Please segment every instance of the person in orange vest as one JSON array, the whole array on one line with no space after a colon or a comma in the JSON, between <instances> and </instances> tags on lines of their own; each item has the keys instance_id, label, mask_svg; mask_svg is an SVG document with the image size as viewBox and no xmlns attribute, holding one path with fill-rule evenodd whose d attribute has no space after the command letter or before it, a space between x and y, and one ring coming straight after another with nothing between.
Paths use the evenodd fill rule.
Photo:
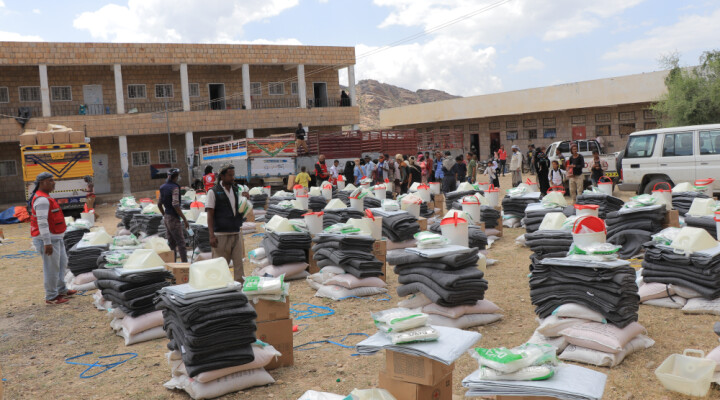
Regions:
<instances>
[{"instance_id":1,"label":"person in orange vest","mask_svg":"<svg viewBox=\"0 0 720 400\"><path fill-rule=\"evenodd\" d=\"M43 172L36 176L35 186L30 202L31 214L30 218L31 234L33 244L43 260L45 299L46 304L61 304L69 302L69 297L78 292L74 290L68 290L64 282L65 271L68 261L63 238L66 228L65 217L57 201L49 195L55 188L55 182L52 174L48 172Z\"/></svg>"},{"instance_id":2,"label":"person in orange vest","mask_svg":"<svg viewBox=\"0 0 720 400\"><path fill-rule=\"evenodd\" d=\"M203 177L203 181L204 187L206 194L210 189L215 186L216 182L216 175L212 172L213 168L211 165L209 165L205 167L205 172Z\"/></svg>"}]
</instances>

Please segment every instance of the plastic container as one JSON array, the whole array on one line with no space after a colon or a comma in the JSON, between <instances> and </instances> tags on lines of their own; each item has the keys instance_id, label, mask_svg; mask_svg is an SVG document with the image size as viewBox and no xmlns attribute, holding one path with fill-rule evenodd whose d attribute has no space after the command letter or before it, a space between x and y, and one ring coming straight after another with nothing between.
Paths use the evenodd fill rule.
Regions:
<instances>
[{"instance_id":1,"label":"plastic container","mask_svg":"<svg viewBox=\"0 0 720 400\"><path fill-rule=\"evenodd\" d=\"M328 201L332 199L332 190L333 188L331 183L327 182L326 182L322 184L322 194L326 201Z\"/></svg>"},{"instance_id":2,"label":"plastic container","mask_svg":"<svg viewBox=\"0 0 720 400\"><path fill-rule=\"evenodd\" d=\"M598 179L598 183L597 187L600 192L607 195L612 196L613 192L613 181L609 178L605 176L603 176Z\"/></svg>"},{"instance_id":3,"label":"plastic container","mask_svg":"<svg viewBox=\"0 0 720 400\"><path fill-rule=\"evenodd\" d=\"M714 215L714 209L715 203L714 199L710 198L694 198L690 208L687 213L687 215L694 216L699 216Z\"/></svg>"},{"instance_id":4,"label":"plastic container","mask_svg":"<svg viewBox=\"0 0 720 400\"><path fill-rule=\"evenodd\" d=\"M189 284L192 288L201 290L210 289L215 289L225 287L234 281L229 269L229 266L225 258L221 257L212 259L200 261L192 264L189 269Z\"/></svg>"},{"instance_id":5,"label":"plastic container","mask_svg":"<svg viewBox=\"0 0 720 400\"><path fill-rule=\"evenodd\" d=\"M271 186L264 186L263 188L263 192L269 197L271 196Z\"/></svg>"},{"instance_id":6,"label":"plastic container","mask_svg":"<svg viewBox=\"0 0 720 400\"><path fill-rule=\"evenodd\" d=\"M88 221L92 224L90 225L94 225L95 220L95 216L94 211L89 211L91 212L82 212L80 213L81 219L83 219Z\"/></svg>"},{"instance_id":7,"label":"plastic container","mask_svg":"<svg viewBox=\"0 0 720 400\"><path fill-rule=\"evenodd\" d=\"M422 201L420 198L412 195L408 195L401 200L401 209L407 211L412 215L417 218L420 216L420 212Z\"/></svg>"},{"instance_id":8,"label":"plastic container","mask_svg":"<svg viewBox=\"0 0 720 400\"><path fill-rule=\"evenodd\" d=\"M688 182L681 182L673 187L672 190L673 193L688 192L696 191L695 190L695 186Z\"/></svg>"},{"instance_id":9,"label":"plastic container","mask_svg":"<svg viewBox=\"0 0 720 400\"><path fill-rule=\"evenodd\" d=\"M575 204L574 207L576 211L575 212L578 217L585 216L591 216L598 217L599 215L599 206L597 205L583 205Z\"/></svg>"},{"instance_id":10,"label":"plastic container","mask_svg":"<svg viewBox=\"0 0 720 400\"><path fill-rule=\"evenodd\" d=\"M191 213L193 216L193 220L197 220L197 219L204 209L204 204L200 202L196 201L192 203L191 202L190 209Z\"/></svg>"},{"instance_id":11,"label":"plastic container","mask_svg":"<svg viewBox=\"0 0 720 400\"><path fill-rule=\"evenodd\" d=\"M597 217L591 216L585 216L577 219L574 224L572 232L573 242L580 247L584 247L599 243L605 243L607 234L605 224L603 220Z\"/></svg>"},{"instance_id":12,"label":"plastic container","mask_svg":"<svg viewBox=\"0 0 720 400\"><path fill-rule=\"evenodd\" d=\"M719 242L720 240L720 211L716 211L714 216L714 220L716 223L716 238Z\"/></svg>"},{"instance_id":13,"label":"plastic container","mask_svg":"<svg viewBox=\"0 0 720 400\"><path fill-rule=\"evenodd\" d=\"M672 209L672 190L670 184L666 182L658 182L653 188L651 194L656 200L656 204L664 204L667 210ZM658 188L659 185L666 185L668 189Z\"/></svg>"},{"instance_id":14,"label":"plastic container","mask_svg":"<svg viewBox=\"0 0 720 400\"><path fill-rule=\"evenodd\" d=\"M337 186L338 190L341 190L345 188L345 183L346 185L345 179L343 175L339 175L337 181Z\"/></svg>"},{"instance_id":15,"label":"plastic container","mask_svg":"<svg viewBox=\"0 0 720 400\"><path fill-rule=\"evenodd\" d=\"M441 193L440 190L440 182L429 182L428 187L429 185L431 194L438 195Z\"/></svg>"},{"instance_id":16,"label":"plastic container","mask_svg":"<svg viewBox=\"0 0 720 400\"><path fill-rule=\"evenodd\" d=\"M702 192L706 195L711 198L713 197L713 190L714 178L707 178L705 179L700 179L695 181L694 184L696 191Z\"/></svg>"},{"instance_id":17,"label":"plastic container","mask_svg":"<svg viewBox=\"0 0 720 400\"><path fill-rule=\"evenodd\" d=\"M539 230L560 230L563 225L568 218L561 212L553 212L545 215L538 229Z\"/></svg>"},{"instance_id":18,"label":"plastic container","mask_svg":"<svg viewBox=\"0 0 720 400\"><path fill-rule=\"evenodd\" d=\"M300 195L296 195L297 207L298 205L299 209L306 210L309 208L309 198L307 194L298 194Z\"/></svg>"},{"instance_id":19,"label":"plastic container","mask_svg":"<svg viewBox=\"0 0 720 400\"><path fill-rule=\"evenodd\" d=\"M371 236L376 240L382 240L382 217L373 215L372 211L368 209L369 210L365 210L366 217L364 219L367 224L370 228Z\"/></svg>"},{"instance_id":20,"label":"plastic container","mask_svg":"<svg viewBox=\"0 0 720 400\"><path fill-rule=\"evenodd\" d=\"M296 197L299 195L307 195L308 193L307 188L302 185L296 184L298 185L294 185L293 190L293 192Z\"/></svg>"},{"instance_id":21,"label":"plastic container","mask_svg":"<svg viewBox=\"0 0 720 400\"><path fill-rule=\"evenodd\" d=\"M473 196L465 196L462 200L462 211L469 215L474 225L475 224L479 224L481 216L481 205L480 201L477 197Z\"/></svg>"},{"instance_id":22,"label":"plastic container","mask_svg":"<svg viewBox=\"0 0 720 400\"><path fill-rule=\"evenodd\" d=\"M95 232L92 232L92 236L89 241L90 244L95 245L103 245L107 244L112 243L113 239L103 228L99 228L102 229Z\"/></svg>"},{"instance_id":23,"label":"plastic container","mask_svg":"<svg viewBox=\"0 0 720 400\"><path fill-rule=\"evenodd\" d=\"M491 184L487 182L480 182L478 183L477 184L479 189L484 192L490 188Z\"/></svg>"},{"instance_id":24,"label":"plastic container","mask_svg":"<svg viewBox=\"0 0 720 400\"><path fill-rule=\"evenodd\" d=\"M374 196L380 200L384 200L386 197L386 191L387 189L385 185L375 185L373 188Z\"/></svg>"},{"instance_id":25,"label":"plastic container","mask_svg":"<svg viewBox=\"0 0 720 400\"><path fill-rule=\"evenodd\" d=\"M440 226L442 236L448 239L450 244L458 245L468 247L469 243L469 235L468 220L459 217L456 211L452 217L442 219Z\"/></svg>"},{"instance_id":26,"label":"plastic container","mask_svg":"<svg viewBox=\"0 0 720 400\"><path fill-rule=\"evenodd\" d=\"M662 363L655 371L656 376L666 389L687 395L700 397L706 396L709 390L716 365L715 361L704 358L705 354L702 350L685 349L682 355L678 354L673 354L666 358ZM688 354L696 354L700 357L692 357Z\"/></svg>"},{"instance_id":27,"label":"plastic container","mask_svg":"<svg viewBox=\"0 0 720 400\"><path fill-rule=\"evenodd\" d=\"M552 186L548 189L548 193L551 192L556 192L560 193L564 195L565 193L564 187L562 186Z\"/></svg>"},{"instance_id":28,"label":"plastic container","mask_svg":"<svg viewBox=\"0 0 720 400\"><path fill-rule=\"evenodd\" d=\"M350 208L354 209L358 211L364 211L364 202L363 198L359 198L358 196L351 196L353 197L349 197L350 203Z\"/></svg>"},{"instance_id":29,"label":"plastic container","mask_svg":"<svg viewBox=\"0 0 720 400\"><path fill-rule=\"evenodd\" d=\"M419 185L417 189L418 189L417 192L421 199L424 203L430 202L431 200L430 186L424 184L420 184L422 185Z\"/></svg>"},{"instance_id":30,"label":"plastic container","mask_svg":"<svg viewBox=\"0 0 720 400\"><path fill-rule=\"evenodd\" d=\"M319 233L323 231L323 218L324 212L320 211L321 212L310 212L303 215L307 227L310 234L314 235Z\"/></svg>"},{"instance_id":31,"label":"plastic container","mask_svg":"<svg viewBox=\"0 0 720 400\"><path fill-rule=\"evenodd\" d=\"M527 192L538 192L538 186L537 182L533 182L528 178L525 183L527 186Z\"/></svg>"},{"instance_id":32,"label":"plastic container","mask_svg":"<svg viewBox=\"0 0 720 400\"><path fill-rule=\"evenodd\" d=\"M494 185L491 184L489 189L485 191L485 196L488 202L488 206L492 207L494 208L498 206L499 202L499 188L495 188Z\"/></svg>"},{"instance_id":33,"label":"plastic container","mask_svg":"<svg viewBox=\"0 0 720 400\"><path fill-rule=\"evenodd\" d=\"M394 182L392 182L388 179L384 179L384 183L386 187L386 190L391 192L392 194L394 191Z\"/></svg>"},{"instance_id":34,"label":"plastic container","mask_svg":"<svg viewBox=\"0 0 720 400\"><path fill-rule=\"evenodd\" d=\"M289 220L285 218L278 215L275 215L266 223L265 228L267 231L280 232L296 232L296 231L292 224Z\"/></svg>"},{"instance_id":35,"label":"plastic container","mask_svg":"<svg viewBox=\"0 0 720 400\"><path fill-rule=\"evenodd\" d=\"M146 269L161 266L165 266L165 262L160 257L154 249L136 249L127 259L123 266L124 269Z\"/></svg>"},{"instance_id":36,"label":"plastic container","mask_svg":"<svg viewBox=\"0 0 720 400\"><path fill-rule=\"evenodd\" d=\"M712 248L717 246L718 244L717 240L710 235L707 231L701 228L689 227L683 227L669 246L674 248L676 253L682 253L687 254Z\"/></svg>"},{"instance_id":37,"label":"plastic container","mask_svg":"<svg viewBox=\"0 0 720 400\"><path fill-rule=\"evenodd\" d=\"M202 225L207 226L207 213L205 212L201 212L195 220L195 223L198 224Z\"/></svg>"},{"instance_id":38,"label":"plastic container","mask_svg":"<svg viewBox=\"0 0 720 400\"><path fill-rule=\"evenodd\" d=\"M324 210L337 209L344 209L348 207L342 202L342 200L336 198L329 201L324 208Z\"/></svg>"},{"instance_id":39,"label":"plastic container","mask_svg":"<svg viewBox=\"0 0 720 400\"><path fill-rule=\"evenodd\" d=\"M141 208L144 208L145 206L153 204L153 203L152 199L148 198L143 198L139 200L139 204Z\"/></svg>"},{"instance_id":40,"label":"plastic container","mask_svg":"<svg viewBox=\"0 0 720 400\"><path fill-rule=\"evenodd\" d=\"M196 197L196 192L192 189L188 189L182 196L183 199L191 201L194 201Z\"/></svg>"}]
</instances>

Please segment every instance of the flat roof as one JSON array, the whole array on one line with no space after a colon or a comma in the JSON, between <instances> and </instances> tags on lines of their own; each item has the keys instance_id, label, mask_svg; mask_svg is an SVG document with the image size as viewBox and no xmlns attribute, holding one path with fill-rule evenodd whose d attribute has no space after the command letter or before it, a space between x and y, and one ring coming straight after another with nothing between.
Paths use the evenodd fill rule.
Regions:
<instances>
[{"instance_id":1,"label":"flat roof","mask_svg":"<svg viewBox=\"0 0 720 400\"><path fill-rule=\"evenodd\" d=\"M0 42L0 66L32 66L40 64L55 65L106 65L111 64L138 65L179 64L183 63L202 65L239 65L244 64L267 65L303 64L308 65L336 65L340 68L355 64L355 47L272 45L222 44L179 44L147 43L87 43L43 42Z\"/></svg>"},{"instance_id":2,"label":"flat roof","mask_svg":"<svg viewBox=\"0 0 720 400\"><path fill-rule=\"evenodd\" d=\"M664 80L669 71L653 72L593 80L535 88L432 102L380 110L380 124L384 127L391 127L417 124L491 117L497 116L533 113L650 102L658 100L666 91Z\"/></svg>"}]
</instances>

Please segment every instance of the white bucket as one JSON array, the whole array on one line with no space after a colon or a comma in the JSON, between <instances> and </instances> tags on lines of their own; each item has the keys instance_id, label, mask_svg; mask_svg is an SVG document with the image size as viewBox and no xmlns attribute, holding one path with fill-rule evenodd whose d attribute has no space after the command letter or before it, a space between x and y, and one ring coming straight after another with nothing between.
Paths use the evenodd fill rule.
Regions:
<instances>
[{"instance_id":1,"label":"white bucket","mask_svg":"<svg viewBox=\"0 0 720 400\"><path fill-rule=\"evenodd\" d=\"M716 211L715 214L714 219L716 223L716 238L719 242L720 240L720 211Z\"/></svg>"},{"instance_id":2,"label":"white bucket","mask_svg":"<svg viewBox=\"0 0 720 400\"><path fill-rule=\"evenodd\" d=\"M332 184L328 183L324 183L322 187L322 194L324 198L328 201L332 199Z\"/></svg>"},{"instance_id":3,"label":"white bucket","mask_svg":"<svg viewBox=\"0 0 720 400\"><path fill-rule=\"evenodd\" d=\"M593 208L592 205L581 205L575 204L574 207L576 210L575 212L578 217L587 216L599 217L599 206L596 205L595 204Z\"/></svg>"},{"instance_id":4,"label":"white bucket","mask_svg":"<svg viewBox=\"0 0 720 400\"><path fill-rule=\"evenodd\" d=\"M337 182L337 186L338 190L341 190L345 188L345 182L344 178L342 179L341 180L342 175L339 175Z\"/></svg>"},{"instance_id":5,"label":"white bucket","mask_svg":"<svg viewBox=\"0 0 720 400\"><path fill-rule=\"evenodd\" d=\"M386 179L385 178L384 183L386 187L386 190L392 192L390 193L394 193L394 182L392 182L388 179Z\"/></svg>"},{"instance_id":6,"label":"white bucket","mask_svg":"<svg viewBox=\"0 0 720 400\"><path fill-rule=\"evenodd\" d=\"M196 221L202 211L200 208L192 207L191 206L190 212L193 218L191 219L194 221Z\"/></svg>"},{"instance_id":7,"label":"white bucket","mask_svg":"<svg viewBox=\"0 0 720 400\"><path fill-rule=\"evenodd\" d=\"M271 186L264 186L263 189L264 193L269 197L271 196Z\"/></svg>"},{"instance_id":8,"label":"white bucket","mask_svg":"<svg viewBox=\"0 0 720 400\"><path fill-rule=\"evenodd\" d=\"M580 247L584 247L599 243L606 243L606 234L607 234L604 221L595 216L584 216L576 219L572 232L573 242ZM584 230L590 232L581 232Z\"/></svg>"},{"instance_id":9,"label":"white bucket","mask_svg":"<svg viewBox=\"0 0 720 400\"><path fill-rule=\"evenodd\" d=\"M440 194L440 182L429 182L428 186L430 187L430 193L436 195Z\"/></svg>"},{"instance_id":10,"label":"white bucket","mask_svg":"<svg viewBox=\"0 0 720 400\"><path fill-rule=\"evenodd\" d=\"M314 235L319 233L323 231L323 212L313 212L304 214L304 217L306 225L310 234Z\"/></svg>"},{"instance_id":11,"label":"white bucket","mask_svg":"<svg viewBox=\"0 0 720 400\"><path fill-rule=\"evenodd\" d=\"M441 232L442 236L448 239L450 244L458 245L468 247L469 245L469 233L468 222L456 215L451 218L444 218L441 222Z\"/></svg>"},{"instance_id":12,"label":"white bucket","mask_svg":"<svg viewBox=\"0 0 720 400\"><path fill-rule=\"evenodd\" d=\"M481 213L481 205L479 200L474 196L465 196L462 201L462 211L468 214L474 224L476 225L480 223Z\"/></svg>"},{"instance_id":13,"label":"white bucket","mask_svg":"<svg viewBox=\"0 0 720 400\"><path fill-rule=\"evenodd\" d=\"M491 189L490 187L486 192L485 190L485 198L487 199L488 203L489 206L494 208L498 206L499 202L499 189L495 188L491 185Z\"/></svg>"},{"instance_id":14,"label":"white bucket","mask_svg":"<svg viewBox=\"0 0 720 400\"><path fill-rule=\"evenodd\" d=\"M527 186L528 187L527 192L538 192L538 184L537 182L533 182L529 179L527 179L525 183Z\"/></svg>"},{"instance_id":15,"label":"white bucket","mask_svg":"<svg viewBox=\"0 0 720 400\"><path fill-rule=\"evenodd\" d=\"M301 185L295 185L293 188L293 192L295 196L296 197L298 197L300 195L307 195L308 193L307 188Z\"/></svg>"},{"instance_id":16,"label":"white bucket","mask_svg":"<svg viewBox=\"0 0 720 400\"><path fill-rule=\"evenodd\" d=\"M354 198L352 197L348 200L350 200L350 208L354 209L358 211L364 211L364 202L363 198Z\"/></svg>"},{"instance_id":17,"label":"white bucket","mask_svg":"<svg viewBox=\"0 0 720 400\"><path fill-rule=\"evenodd\" d=\"M599 178L597 187L600 192L607 195L612 196L613 192L613 183L611 179L606 177L603 177ZM604 181L600 181L604 178L607 179Z\"/></svg>"},{"instance_id":18,"label":"white bucket","mask_svg":"<svg viewBox=\"0 0 720 400\"><path fill-rule=\"evenodd\" d=\"M374 218L363 218L367 225L370 229L373 239L378 240L382 240L382 217L374 216Z\"/></svg>"},{"instance_id":19,"label":"white bucket","mask_svg":"<svg viewBox=\"0 0 720 400\"><path fill-rule=\"evenodd\" d=\"M481 182L477 184L479 189L484 192L488 190L489 189L491 184L486 182Z\"/></svg>"},{"instance_id":20,"label":"white bucket","mask_svg":"<svg viewBox=\"0 0 720 400\"><path fill-rule=\"evenodd\" d=\"M415 217L418 218L420 215L421 204L419 203L411 203L401 202L401 209L406 211Z\"/></svg>"},{"instance_id":21,"label":"white bucket","mask_svg":"<svg viewBox=\"0 0 720 400\"><path fill-rule=\"evenodd\" d=\"M90 212L86 213L85 212L81 212L81 219L83 219L89 221L93 226L95 221L95 216L94 212Z\"/></svg>"},{"instance_id":22,"label":"white bucket","mask_svg":"<svg viewBox=\"0 0 720 400\"><path fill-rule=\"evenodd\" d=\"M386 197L386 186L384 185L377 185L373 187L374 196L380 200L384 200Z\"/></svg>"},{"instance_id":23,"label":"white bucket","mask_svg":"<svg viewBox=\"0 0 720 400\"><path fill-rule=\"evenodd\" d=\"M707 395L710 388L716 366L715 361L705 358L705 354L702 350L685 349L682 355L678 354L673 354L666 358L655 371L655 375L665 388L669 390L691 396L703 397ZM692 357L688 354L696 354L700 357Z\"/></svg>"},{"instance_id":24,"label":"white bucket","mask_svg":"<svg viewBox=\"0 0 720 400\"><path fill-rule=\"evenodd\" d=\"M418 188L417 192L420 197L424 203L430 202L431 201L431 197L430 186L426 185L419 185Z\"/></svg>"},{"instance_id":25,"label":"white bucket","mask_svg":"<svg viewBox=\"0 0 720 400\"><path fill-rule=\"evenodd\" d=\"M672 209L672 191L669 189L659 189L652 191L652 197L656 199L656 204L664 204L667 210Z\"/></svg>"},{"instance_id":26,"label":"white bucket","mask_svg":"<svg viewBox=\"0 0 720 400\"><path fill-rule=\"evenodd\" d=\"M296 198L297 201L301 208L301 209L306 210L309 208L309 202L308 195L304 194L306 195L297 195Z\"/></svg>"},{"instance_id":27,"label":"white bucket","mask_svg":"<svg viewBox=\"0 0 720 400\"><path fill-rule=\"evenodd\" d=\"M576 245L580 247L584 247L592 245L606 242L606 232L594 232L592 233L578 233L580 234L572 233L573 241Z\"/></svg>"}]
</instances>

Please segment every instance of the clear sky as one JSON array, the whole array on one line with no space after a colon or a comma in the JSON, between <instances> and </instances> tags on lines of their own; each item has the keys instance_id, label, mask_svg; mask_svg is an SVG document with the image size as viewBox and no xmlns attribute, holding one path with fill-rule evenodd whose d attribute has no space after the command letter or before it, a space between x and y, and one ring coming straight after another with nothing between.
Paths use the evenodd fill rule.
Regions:
<instances>
[{"instance_id":1,"label":"clear sky","mask_svg":"<svg viewBox=\"0 0 720 400\"><path fill-rule=\"evenodd\" d=\"M411 89L437 89L464 96L512 90L658 70L660 56L678 51L683 65L695 65L702 51L720 48L720 0L425 0L38 0L0 0L0 41L144 42L231 43L262 43L355 46L357 58L356 75L358 80L369 78ZM398 42L396 46L371 55L367 52ZM455 19L460 21L440 29L435 29Z\"/></svg>"}]
</instances>

